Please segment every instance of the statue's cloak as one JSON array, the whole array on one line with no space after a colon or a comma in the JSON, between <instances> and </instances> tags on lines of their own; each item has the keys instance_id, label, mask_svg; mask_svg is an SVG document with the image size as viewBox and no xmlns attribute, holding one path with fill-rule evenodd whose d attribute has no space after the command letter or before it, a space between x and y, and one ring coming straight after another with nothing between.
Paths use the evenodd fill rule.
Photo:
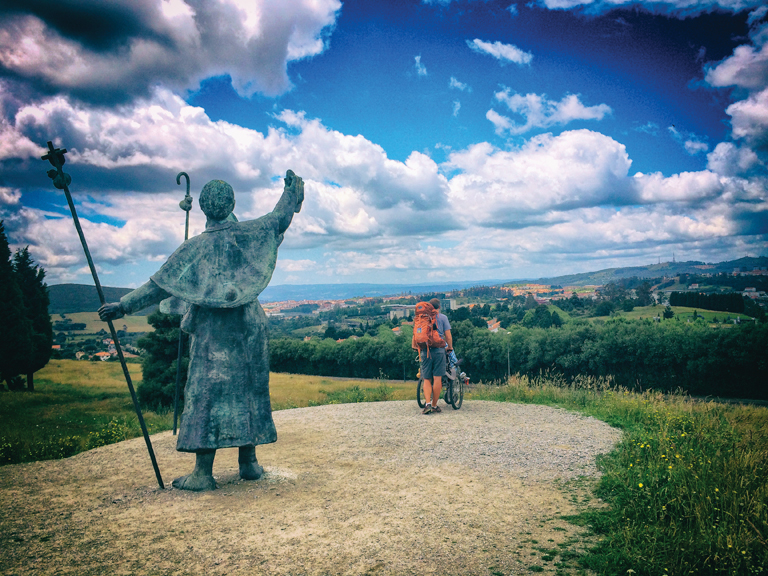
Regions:
<instances>
[{"instance_id":1,"label":"statue's cloak","mask_svg":"<svg viewBox=\"0 0 768 576\"><path fill-rule=\"evenodd\" d=\"M151 279L164 293L184 302L181 329L191 335L189 364L183 416L177 442L177 450L187 452L273 443L277 438L270 406L267 319L256 298L270 281L276 262L278 248L284 236L278 232L279 219L272 213L256 220L244 222L226 221L208 225L205 232L185 242Z\"/></svg>"},{"instance_id":2,"label":"statue's cloak","mask_svg":"<svg viewBox=\"0 0 768 576\"><path fill-rule=\"evenodd\" d=\"M194 305L209 308L236 308L254 302L270 281L276 264L278 248L283 239L283 234L278 234L278 218L271 213L258 219L244 222L225 221L208 226L205 232L184 242L151 279L156 284L167 293Z\"/></svg>"}]
</instances>

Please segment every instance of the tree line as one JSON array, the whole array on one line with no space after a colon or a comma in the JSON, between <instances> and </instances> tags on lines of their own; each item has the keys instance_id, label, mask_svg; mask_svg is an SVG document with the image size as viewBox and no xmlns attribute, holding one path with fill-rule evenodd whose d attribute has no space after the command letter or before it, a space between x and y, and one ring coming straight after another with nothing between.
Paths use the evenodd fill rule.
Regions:
<instances>
[{"instance_id":1,"label":"tree line","mask_svg":"<svg viewBox=\"0 0 768 576\"><path fill-rule=\"evenodd\" d=\"M694 292L672 292L669 297L669 304L672 306L680 306L697 308L701 308L709 310L742 313L746 310L743 295L737 292L709 294Z\"/></svg>"},{"instance_id":2,"label":"tree line","mask_svg":"<svg viewBox=\"0 0 768 576\"><path fill-rule=\"evenodd\" d=\"M701 319L691 323L669 320L658 322L615 318L607 321L572 320L558 327L545 328L515 324L496 333L474 325L470 319L452 322L453 339L457 355L464 360L462 368L474 382L504 382L508 374L561 376L568 382L581 375L612 378L616 384L633 390L654 389L669 392L682 389L693 395L711 395L759 399L768 399L767 373L768 369L768 323L713 328ZM378 334L338 342L330 338L303 340L281 337L270 340L270 365L272 371L327 376L416 380L418 366L416 353L411 348L412 327L401 325L401 335L395 335L385 323L379 327ZM155 313L149 318L156 330L143 338L139 345L147 351L143 359L144 379L139 388L139 397L146 406L156 409L172 406L179 319ZM186 357L182 365L183 375L186 368Z\"/></svg>"},{"instance_id":3,"label":"tree line","mask_svg":"<svg viewBox=\"0 0 768 576\"><path fill-rule=\"evenodd\" d=\"M768 399L768 388L765 384L768 367L768 325L763 323L714 329L702 321L691 323L672 321L657 323L649 320L635 321L613 319L601 324L578 320L550 329L514 325L497 333L475 326L467 320L454 323L452 333L457 354L465 359L462 368L474 382L482 381L488 383L504 380L508 373L535 376L544 373L563 376L567 381L582 375L613 378L615 384L636 390L651 388L668 392L681 388L692 394ZM404 327L402 336L384 340L367 337L338 343L331 340L304 341L281 339L270 342L271 370L296 373L358 377L415 378L418 366L410 346L410 333Z\"/></svg>"},{"instance_id":4,"label":"tree line","mask_svg":"<svg viewBox=\"0 0 768 576\"><path fill-rule=\"evenodd\" d=\"M50 317L48 311L49 300L47 288L44 282L45 271L34 262L30 255L27 247L17 250L12 256L2 220L0 223L0 327L0 387L4 381L10 390L21 390L25 388L25 380L22 375L26 376L26 390L34 391L34 372L45 366L50 358L52 350L53 335Z\"/></svg>"}]
</instances>

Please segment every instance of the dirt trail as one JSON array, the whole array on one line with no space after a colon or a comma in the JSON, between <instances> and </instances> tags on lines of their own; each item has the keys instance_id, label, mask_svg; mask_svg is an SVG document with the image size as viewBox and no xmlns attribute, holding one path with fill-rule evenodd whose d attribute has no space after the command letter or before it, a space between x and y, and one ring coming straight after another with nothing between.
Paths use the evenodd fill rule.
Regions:
<instances>
[{"instance_id":1,"label":"dirt trail","mask_svg":"<svg viewBox=\"0 0 768 576\"><path fill-rule=\"evenodd\" d=\"M276 574L456 574L466 575L529 574L531 566L541 566L550 574L562 557L550 557L536 549L573 550L579 530L559 518L575 511L574 492L559 490L557 481L526 474L499 464L497 444L500 429L521 430L553 412L556 419L567 412L546 408L467 401L461 411L421 417L414 401L287 410L274 413L279 439L276 444L257 447L257 456L267 472L259 482L242 482L237 475L237 449L219 450L213 469L220 489L205 494L158 488L141 438L93 450L65 460L0 467L0 575L102 574ZM151 437L165 482L190 471L194 456L175 452L175 438L168 431ZM564 444L568 435L607 434L607 448L619 435L603 423L578 417L554 435L541 454L574 449ZM471 442L480 459L472 462L452 456L452 446L465 445L469 425L479 435ZM423 443L428 445L431 456L424 459Z\"/></svg>"}]
</instances>

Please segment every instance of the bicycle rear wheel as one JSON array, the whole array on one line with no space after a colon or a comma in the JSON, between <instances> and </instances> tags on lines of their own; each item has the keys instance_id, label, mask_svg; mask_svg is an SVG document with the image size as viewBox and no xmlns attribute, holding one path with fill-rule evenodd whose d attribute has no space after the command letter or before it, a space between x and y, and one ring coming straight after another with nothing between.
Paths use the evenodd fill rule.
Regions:
<instances>
[{"instance_id":1,"label":"bicycle rear wheel","mask_svg":"<svg viewBox=\"0 0 768 576\"><path fill-rule=\"evenodd\" d=\"M454 399L454 386L455 382L446 377L444 380L445 384L444 389L445 389L444 400L448 405L453 405Z\"/></svg>"},{"instance_id":2,"label":"bicycle rear wheel","mask_svg":"<svg viewBox=\"0 0 768 576\"><path fill-rule=\"evenodd\" d=\"M419 407L423 409L426 404L423 394L423 378L419 378L417 385L416 397L417 401Z\"/></svg>"},{"instance_id":3,"label":"bicycle rear wheel","mask_svg":"<svg viewBox=\"0 0 768 576\"><path fill-rule=\"evenodd\" d=\"M458 376L454 382L452 399L453 399L452 405L455 410L459 410L463 402L464 388L464 379Z\"/></svg>"}]
</instances>

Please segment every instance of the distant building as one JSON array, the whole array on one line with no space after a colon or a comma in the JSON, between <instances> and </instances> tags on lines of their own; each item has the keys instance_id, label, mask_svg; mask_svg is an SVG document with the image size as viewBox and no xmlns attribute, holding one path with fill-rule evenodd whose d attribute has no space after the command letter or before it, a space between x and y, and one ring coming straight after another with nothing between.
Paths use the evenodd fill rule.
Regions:
<instances>
[{"instance_id":1,"label":"distant building","mask_svg":"<svg viewBox=\"0 0 768 576\"><path fill-rule=\"evenodd\" d=\"M390 320L397 318L409 318L413 316L415 309L415 305L393 304L395 305L388 305L385 307L389 308L389 316Z\"/></svg>"}]
</instances>

